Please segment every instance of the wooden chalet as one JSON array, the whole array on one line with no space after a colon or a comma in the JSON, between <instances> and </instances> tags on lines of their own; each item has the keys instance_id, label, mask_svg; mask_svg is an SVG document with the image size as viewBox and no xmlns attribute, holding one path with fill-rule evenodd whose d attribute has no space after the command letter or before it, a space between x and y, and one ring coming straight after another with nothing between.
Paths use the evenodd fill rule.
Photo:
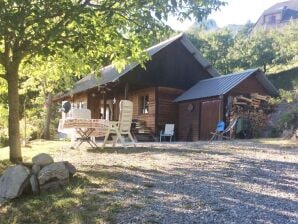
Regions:
<instances>
[{"instance_id":1,"label":"wooden chalet","mask_svg":"<svg viewBox=\"0 0 298 224\"><path fill-rule=\"evenodd\" d=\"M220 94L207 94L205 97L192 95L201 87L195 88L198 84L209 83L204 80L223 80L218 73L193 45L184 34L180 34L172 38L147 49L147 52L152 59L145 63L146 70L138 64L130 64L120 73L111 65L101 69L101 77L97 77L91 74L77 82L71 91L56 96L55 101L69 100L75 107L81 107L90 109L92 118L100 118L113 120L117 120L119 112L119 101L122 99L128 99L132 101L134 106L133 111L133 118L135 122L135 126L139 131L139 133L150 133L153 135L158 136L160 130L163 129L166 123L172 123L176 124L176 138L178 135L178 140L190 140L207 139L207 132L215 127L218 117L213 115L213 110L217 112L220 107L223 113L225 98L221 99L221 95L234 92L247 92L256 87L256 92L264 93L268 95L273 95L277 93L272 85L267 79L260 83L251 75L242 80L247 80L234 86L233 91L225 92L220 92ZM190 127L192 127L192 138L187 138ZM204 89L209 92L215 86L211 85ZM265 82L270 88L263 87ZM258 70L253 72L260 74L262 73ZM209 102L208 104L203 103L205 100ZM212 110L211 114L208 110Z\"/></svg>"}]
</instances>

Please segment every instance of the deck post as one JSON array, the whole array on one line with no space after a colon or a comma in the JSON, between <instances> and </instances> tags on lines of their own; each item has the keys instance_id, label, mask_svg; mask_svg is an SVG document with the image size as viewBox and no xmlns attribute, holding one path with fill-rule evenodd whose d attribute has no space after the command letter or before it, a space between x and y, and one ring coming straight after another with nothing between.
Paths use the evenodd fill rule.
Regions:
<instances>
[{"instance_id":1,"label":"deck post","mask_svg":"<svg viewBox=\"0 0 298 224\"><path fill-rule=\"evenodd\" d=\"M127 82L125 85L125 100L129 99L128 98L128 94L129 86Z\"/></svg>"},{"instance_id":2,"label":"deck post","mask_svg":"<svg viewBox=\"0 0 298 224\"><path fill-rule=\"evenodd\" d=\"M103 102L104 106L103 119L106 119L106 102L107 104L106 97L106 93L104 90L103 95Z\"/></svg>"}]
</instances>

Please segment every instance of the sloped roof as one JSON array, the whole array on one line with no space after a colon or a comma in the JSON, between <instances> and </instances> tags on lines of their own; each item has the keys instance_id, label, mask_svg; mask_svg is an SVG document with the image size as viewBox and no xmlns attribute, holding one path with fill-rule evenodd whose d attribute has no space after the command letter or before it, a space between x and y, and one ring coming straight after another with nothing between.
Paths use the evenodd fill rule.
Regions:
<instances>
[{"instance_id":1,"label":"sloped roof","mask_svg":"<svg viewBox=\"0 0 298 224\"><path fill-rule=\"evenodd\" d=\"M184 93L174 100L174 102L178 102L197 99L221 95L225 94L231 90L243 81L255 73L258 80L271 95L278 95L278 92L271 82L267 78L263 72L258 69L250 69L245 71L237 73L230 74L203 80L200 81Z\"/></svg>"},{"instance_id":2,"label":"sloped roof","mask_svg":"<svg viewBox=\"0 0 298 224\"><path fill-rule=\"evenodd\" d=\"M287 9L291 9L297 11L298 11L298 0L288 0L290 1L286 1L277 3L264 11L263 14L263 16L266 15L281 11Z\"/></svg>"},{"instance_id":3,"label":"sloped roof","mask_svg":"<svg viewBox=\"0 0 298 224\"><path fill-rule=\"evenodd\" d=\"M71 94L75 94L94 88L98 86L108 84L106 83L114 82L127 73L139 65L138 63L133 63L128 65L119 73L114 66L110 65L103 67L100 71L100 78L93 74L90 74L77 82L75 84L73 88L70 92L57 96L57 98L62 98L67 96ZM146 49L146 51L150 57L151 57L166 47L174 42L179 40L184 46L203 67L208 71L210 75L214 76L218 76L219 74L211 65L192 44L182 32L180 34L158 44Z\"/></svg>"}]
</instances>

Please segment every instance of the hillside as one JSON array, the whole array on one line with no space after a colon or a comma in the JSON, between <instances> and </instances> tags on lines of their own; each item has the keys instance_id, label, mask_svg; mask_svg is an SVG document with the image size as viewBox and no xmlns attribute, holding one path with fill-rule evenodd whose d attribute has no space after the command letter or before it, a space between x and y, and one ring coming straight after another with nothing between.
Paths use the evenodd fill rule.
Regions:
<instances>
[{"instance_id":1,"label":"hillside","mask_svg":"<svg viewBox=\"0 0 298 224\"><path fill-rule=\"evenodd\" d=\"M294 88L298 88L298 66L296 67L282 71L275 73L269 74L268 77L270 81L274 84L276 88L280 89L289 90L293 90Z\"/></svg>"}]
</instances>

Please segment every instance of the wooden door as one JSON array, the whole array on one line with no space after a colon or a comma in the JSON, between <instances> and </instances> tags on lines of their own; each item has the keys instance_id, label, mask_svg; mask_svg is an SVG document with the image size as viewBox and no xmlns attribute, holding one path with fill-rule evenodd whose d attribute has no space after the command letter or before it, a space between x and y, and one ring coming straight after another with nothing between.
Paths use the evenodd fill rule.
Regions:
<instances>
[{"instance_id":1,"label":"wooden door","mask_svg":"<svg viewBox=\"0 0 298 224\"><path fill-rule=\"evenodd\" d=\"M222 119L222 101L220 100L209 100L211 101L206 101L201 103L201 113L200 122L201 120L200 129L200 140L209 140L211 137L210 132L213 132L216 128L218 121Z\"/></svg>"}]
</instances>

